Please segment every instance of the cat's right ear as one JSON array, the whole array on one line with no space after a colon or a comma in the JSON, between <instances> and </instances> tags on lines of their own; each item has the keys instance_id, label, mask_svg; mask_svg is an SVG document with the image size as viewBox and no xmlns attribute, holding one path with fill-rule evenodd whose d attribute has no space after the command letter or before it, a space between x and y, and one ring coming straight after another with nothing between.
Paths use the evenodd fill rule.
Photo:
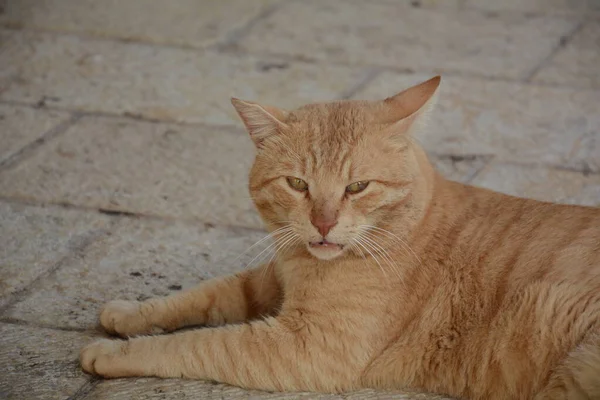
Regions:
<instances>
[{"instance_id":1,"label":"cat's right ear","mask_svg":"<svg viewBox=\"0 0 600 400\"><path fill-rule=\"evenodd\" d=\"M380 110L380 122L386 124L390 124L390 130L396 134L404 134L413 132L422 128L426 123L436 103L438 89L440 85L441 79L439 75L384 100L383 106Z\"/></svg>"},{"instance_id":2,"label":"cat's right ear","mask_svg":"<svg viewBox=\"0 0 600 400\"><path fill-rule=\"evenodd\" d=\"M285 128L286 124L282 121L286 120L287 111L271 106L263 106L256 103L241 100L236 98L232 98L231 102L242 120L257 148L261 148L265 140L269 137L276 134Z\"/></svg>"}]
</instances>

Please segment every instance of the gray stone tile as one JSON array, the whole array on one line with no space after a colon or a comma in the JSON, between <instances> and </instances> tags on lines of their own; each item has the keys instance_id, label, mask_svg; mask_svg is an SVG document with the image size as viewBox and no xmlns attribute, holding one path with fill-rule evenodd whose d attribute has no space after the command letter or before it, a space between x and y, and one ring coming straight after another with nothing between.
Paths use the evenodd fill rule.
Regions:
<instances>
[{"instance_id":1,"label":"gray stone tile","mask_svg":"<svg viewBox=\"0 0 600 400\"><path fill-rule=\"evenodd\" d=\"M517 78L525 76L550 53L561 37L575 28L578 18L536 15L525 15L518 13L488 13L470 10L436 9L410 7L410 2L404 1L395 3L333 0L327 2L313 0L289 3L256 25L240 42L241 47L251 51L280 53L324 61L357 64L371 64L418 70L455 71L491 76Z\"/></svg>"},{"instance_id":2,"label":"gray stone tile","mask_svg":"<svg viewBox=\"0 0 600 400\"><path fill-rule=\"evenodd\" d=\"M0 202L0 307L4 306L9 300L11 295L25 287L75 249L92 234L108 226L108 218L94 213L88 213L51 207L46 208L9 204Z\"/></svg>"},{"instance_id":3,"label":"gray stone tile","mask_svg":"<svg viewBox=\"0 0 600 400\"><path fill-rule=\"evenodd\" d=\"M446 397L415 392L387 392L371 390L363 390L342 395L331 395L311 393L272 393L257 391L250 391L227 385L195 381L169 379L171 380L151 379L146 378L142 379L114 380L100 382L85 400L128 399L150 400L167 399L249 399L259 399L272 400L281 399L350 400L431 400L451 400Z\"/></svg>"},{"instance_id":4,"label":"gray stone tile","mask_svg":"<svg viewBox=\"0 0 600 400\"><path fill-rule=\"evenodd\" d=\"M50 129L67 120L70 116L66 113L56 111L40 110L24 107L0 104L0 163L2 162L28 144L39 138Z\"/></svg>"},{"instance_id":5,"label":"gray stone tile","mask_svg":"<svg viewBox=\"0 0 600 400\"><path fill-rule=\"evenodd\" d=\"M262 227L262 224L248 194L248 174L256 150L246 132L241 129L180 126L102 117L89 117L81 120L66 132L11 169L0 173L0 193L16 198L32 198L48 202L63 202L82 206L180 218L197 218L206 222Z\"/></svg>"},{"instance_id":6,"label":"gray stone tile","mask_svg":"<svg viewBox=\"0 0 600 400\"><path fill-rule=\"evenodd\" d=\"M340 400L342 396L328 395L320 395L312 393L270 393L258 391L250 391L227 385L200 381L151 379L145 378L144 379L103 381L89 394L86 400L127 399L153 400L164 399L252 399L309 399Z\"/></svg>"},{"instance_id":7,"label":"gray stone tile","mask_svg":"<svg viewBox=\"0 0 600 400\"><path fill-rule=\"evenodd\" d=\"M587 22L577 34L567 43L565 47L560 49L549 62L549 63L540 69L533 79L533 82L558 84L584 88L593 88L600 89L600 20L592 20Z\"/></svg>"},{"instance_id":8,"label":"gray stone tile","mask_svg":"<svg viewBox=\"0 0 600 400\"><path fill-rule=\"evenodd\" d=\"M440 154L467 155L494 155L503 160L536 163L544 163L582 170L600 171L600 91L547 87L517 83L499 82L468 78L449 77L442 79L437 106L431 116L429 127L417 135L417 139L428 151ZM354 97L362 99L382 99L430 77L426 75L384 73Z\"/></svg>"},{"instance_id":9,"label":"gray stone tile","mask_svg":"<svg viewBox=\"0 0 600 400\"><path fill-rule=\"evenodd\" d=\"M320 66L289 62L267 57L243 57L200 50L187 50L138 44L89 39L71 36L15 31L0 31L1 50L0 55L0 99L34 103L44 96L50 97L52 105L77 110L139 115L152 119L220 124L238 124L238 118L229 101L231 96L284 107L298 106L309 102L336 99L364 76L363 71L344 67Z\"/></svg>"},{"instance_id":10,"label":"gray stone tile","mask_svg":"<svg viewBox=\"0 0 600 400\"><path fill-rule=\"evenodd\" d=\"M466 9L475 9L493 12L511 12L530 13L549 14L572 15L579 15L586 14L590 12L600 11L600 3L596 0L505 0L501 1L493 0L418 0L419 7L449 8ZM393 2L394 0L388 0Z\"/></svg>"},{"instance_id":11,"label":"gray stone tile","mask_svg":"<svg viewBox=\"0 0 600 400\"><path fill-rule=\"evenodd\" d=\"M429 159L438 172L447 179L464 183L468 183L476 176L478 172L482 170L489 161L489 157L473 155L463 156L450 156L430 154Z\"/></svg>"},{"instance_id":12,"label":"gray stone tile","mask_svg":"<svg viewBox=\"0 0 600 400\"><path fill-rule=\"evenodd\" d=\"M539 200L571 204L576 204L594 206L600 206L600 174L593 174L587 175L577 172L539 167L523 166L498 163L492 163L473 180L472 184L516 196L532 198Z\"/></svg>"},{"instance_id":13,"label":"gray stone tile","mask_svg":"<svg viewBox=\"0 0 600 400\"><path fill-rule=\"evenodd\" d=\"M7 3L4 12L0 17L0 24L5 26L44 29L66 32L82 33L134 41L142 41L198 47L210 44L234 29L238 29L246 24L268 6L275 4L280 0L221 0L217 1L173 0L166 2L162 0L123 1L113 0L99 2L95 0L18 0Z\"/></svg>"},{"instance_id":14,"label":"gray stone tile","mask_svg":"<svg viewBox=\"0 0 600 400\"><path fill-rule=\"evenodd\" d=\"M129 219L109 235L95 242L88 247L84 256L65 264L42 282L38 282L30 295L7 310L5 316L18 320L29 321L44 325L77 328L94 328L97 324L99 309L105 303L113 299L138 300L168 295L177 291L193 287L202 280L232 273L241 269L260 253L262 245L257 246L238 257L254 243L266 235L266 233L244 229L209 228L177 222ZM263 257L258 257L252 265L256 264ZM268 258L266 251L264 261Z\"/></svg>"},{"instance_id":15,"label":"gray stone tile","mask_svg":"<svg viewBox=\"0 0 600 400\"><path fill-rule=\"evenodd\" d=\"M58 331L0 323L0 381L0 398L7 400L27 400L68 399L89 379L80 369L78 361L79 350L91 340L91 336L83 333Z\"/></svg>"}]
</instances>

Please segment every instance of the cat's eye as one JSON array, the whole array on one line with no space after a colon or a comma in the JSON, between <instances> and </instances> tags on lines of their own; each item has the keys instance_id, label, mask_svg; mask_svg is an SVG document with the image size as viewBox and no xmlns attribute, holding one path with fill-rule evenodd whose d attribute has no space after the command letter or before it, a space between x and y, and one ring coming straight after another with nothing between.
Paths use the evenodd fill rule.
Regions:
<instances>
[{"instance_id":1,"label":"cat's eye","mask_svg":"<svg viewBox=\"0 0 600 400\"><path fill-rule=\"evenodd\" d=\"M361 192L366 189L369 184L369 181L359 181L351 184L346 187L346 193L351 194L356 194Z\"/></svg>"},{"instance_id":2,"label":"cat's eye","mask_svg":"<svg viewBox=\"0 0 600 400\"><path fill-rule=\"evenodd\" d=\"M287 181L290 187L295 190L302 192L308 190L308 183L303 180L299 178L293 177L286 177Z\"/></svg>"}]
</instances>

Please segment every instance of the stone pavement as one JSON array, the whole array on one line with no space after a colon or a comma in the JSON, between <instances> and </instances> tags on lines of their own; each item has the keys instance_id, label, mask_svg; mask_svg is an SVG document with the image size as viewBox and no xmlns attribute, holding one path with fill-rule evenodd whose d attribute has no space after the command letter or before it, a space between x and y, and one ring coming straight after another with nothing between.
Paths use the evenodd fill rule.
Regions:
<instances>
[{"instance_id":1,"label":"stone pavement","mask_svg":"<svg viewBox=\"0 0 600 400\"><path fill-rule=\"evenodd\" d=\"M600 205L600 0L168 0L0 0L0 399L115 399L318 398L312 394L275 394L251 392L216 383L150 379L98 380L81 373L76 360L80 347L103 334L96 328L99 306L113 298L136 299L167 295L209 278L243 268L259 251L236 257L264 234L245 187L254 150L228 100L232 96L291 108L307 102L347 98L383 98L438 73L444 74L439 104L431 129L418 138L447 177L509 193L560 202ZM341 396L321 396L325 399L440 398L422 395L365 391Z\"/></svg>"}]
</instances>

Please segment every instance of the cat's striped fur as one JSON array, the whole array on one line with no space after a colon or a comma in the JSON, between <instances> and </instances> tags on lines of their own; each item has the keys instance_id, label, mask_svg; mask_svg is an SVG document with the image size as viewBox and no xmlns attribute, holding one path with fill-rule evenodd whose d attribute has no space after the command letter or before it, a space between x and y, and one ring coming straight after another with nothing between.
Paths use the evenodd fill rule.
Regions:
<instances>
[{"instance_id":1,"label":"cat's striped fur","mask_svg":"<svg viewBox=\"0 0 600 400\"><path fill-rule=\"evenodd\" d=\"M440 80L435 78L382 102L341 102L311 105L291 112L237 100L233 101L259 149L250 180L250 191L267 226L280 245L274 262L235 275L205 282L191 291L141 303L121 301L109 302L101 314L101 323L108 331L125 337L197 325L212 327L166 335L134 337L126 341L103 340L86 347L80 355L84 370L107 377L138 376L183 377L214 380L244 387L283 391L298 390L338 392L364 388L415 388L470 399L600 399L600 209L552 204L513 197L445 180L434 171L421 148L410 139L410 132L421 128ZM314 218L332 218L335 224L325 239L345 246L340 251L310 247L318 234ZM309 191L300 194L285 183L285 176L299 177L309 182ZM351 182L364 180L372 182L361 194L347 196L342 189Z\"/></svg>"}]
</instances>

